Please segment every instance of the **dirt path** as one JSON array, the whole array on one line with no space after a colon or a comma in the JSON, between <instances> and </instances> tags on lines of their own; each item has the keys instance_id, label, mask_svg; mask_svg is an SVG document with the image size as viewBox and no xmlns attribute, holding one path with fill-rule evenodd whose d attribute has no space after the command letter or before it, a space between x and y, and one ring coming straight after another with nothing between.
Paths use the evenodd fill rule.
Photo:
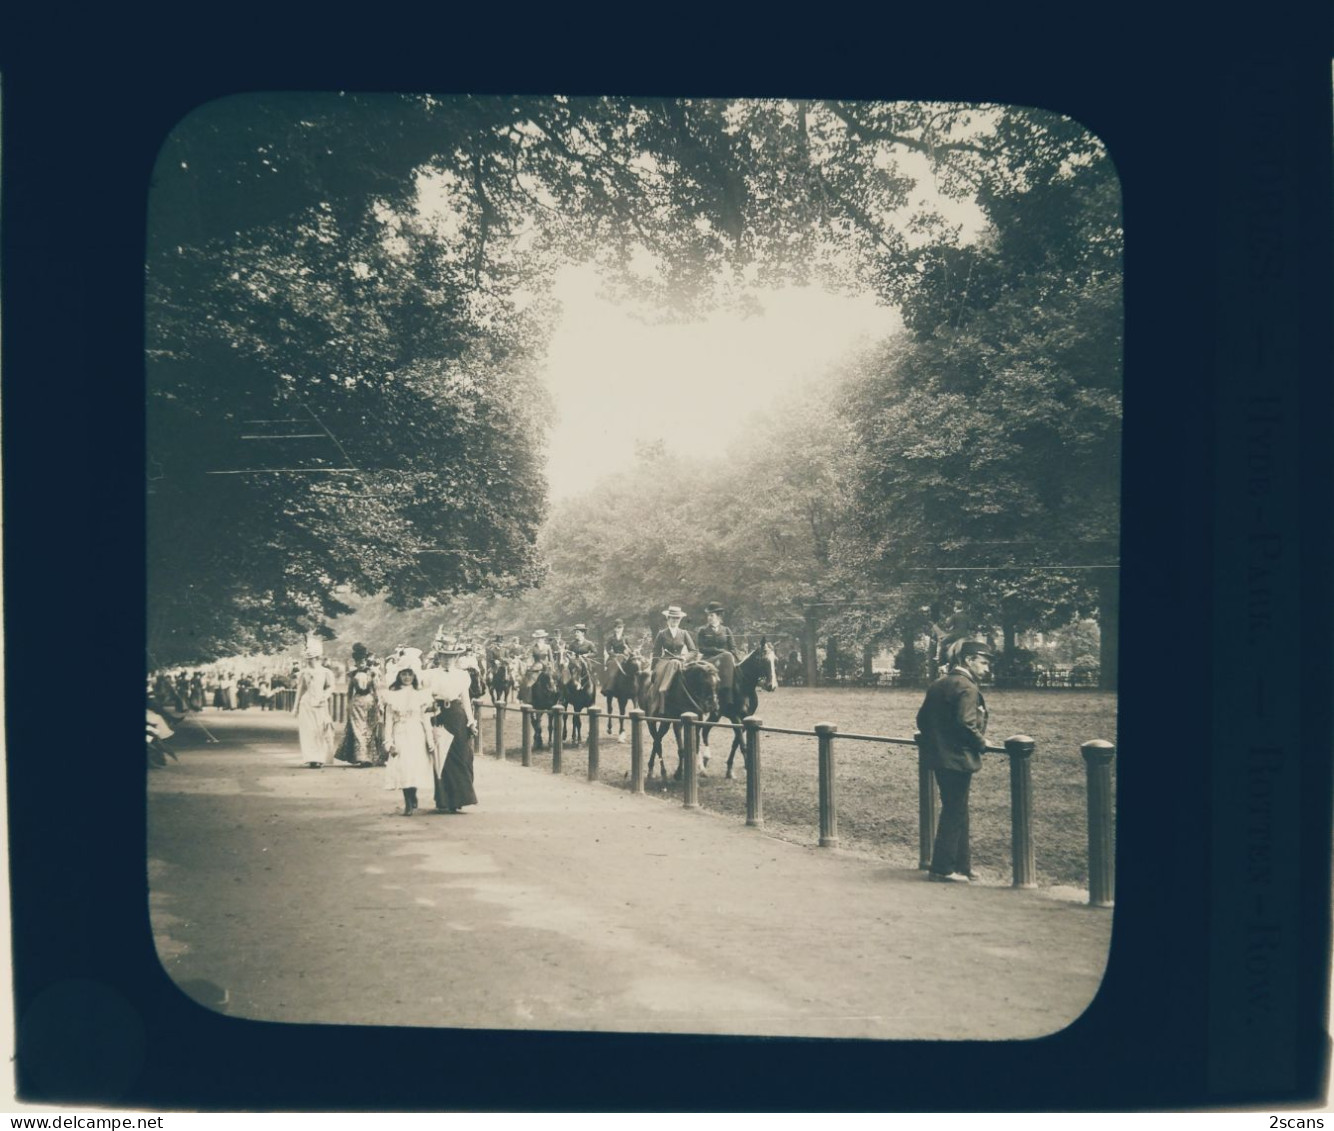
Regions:
<instances>
[{"instance_id":1,"label":"dirt path","mask_svg":"<svg viewBox=\"0 0 1334 1131\"><path fill-rule=\"evenodd\" d=\"M475 766L480 806L456 817L422 811L409 820L375 769L300 768L292 717L255 711L202 716L221 744L181 748L181 762L150 773L149 846L150 907L159 955L172 979L193 996L234 1016L286 1021L466 1027L886 1038L1023 1038L1055 1032L1080 1015L1096 991L1107 954L1112 915L1066 899L1000 887L928 885L919 873L847 854L785 843L718 816L652 802L618 790L482 757Z\"/></svg>"}]
</instances>

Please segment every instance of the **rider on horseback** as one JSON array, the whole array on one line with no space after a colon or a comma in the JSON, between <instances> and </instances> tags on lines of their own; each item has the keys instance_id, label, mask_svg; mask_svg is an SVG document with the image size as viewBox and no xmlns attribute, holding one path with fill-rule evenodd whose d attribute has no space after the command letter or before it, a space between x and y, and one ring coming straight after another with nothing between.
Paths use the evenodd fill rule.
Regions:
<instances>
[{"instance_id":1,"label":"rider on horseback","mask_svg":"<svg viewBox=\"0 0 1334 1131\"><path fill-rule=\"evenodd\" d=\"M629 642L624 639L624 620L617 618L614 623L612 635L608 638L604 646L604 663L609 656L614 655L624 656L630 652Z\"/></svg>"},{"instance_id":2,"label":"rider on horseback","mask_svg":"<svg viewBox=\"0 0 1334 1131\"><path fill-rule=\"evenodd\" d=\"M551 646L547 639L548 635L544 629L538 629L531 634L533 642L530 653L530 663L524 675L520 690L520 700L528 701L532 687L538 676L553 661L553 654Z\"/></svg>"},{"instance_id":3,"label":"rider on horseback","mask_svg":"<svg viewBox=\"0 0 1334 1131\"><path fill-rule=\"evenodd\" d=\"M659 694L665 694L675 675L696 650L694 642L689 632L680 627L685 612L674 603L661 613L667 619L667 627L660 629L653 641L651 656L653 667L653 685Z\"/></svg>"},{"instance_id":4,"label":"rider on horseback","mask_svg":"<svg viewBox=\"0 0 1334 1131\"><path fill-rule=\"evenodd\" d=\"M570 653L580 656L589 656L595 654L597 650L595 645L586 638L586 627L583 623L574 625L574 639L565 649Z\"/></svg>"},{"instance_id":5,"label":"rider on horseback","mask_svg":"<svg viewBox=\"0 0 1334 1131\"><path fill-rule=\"evenodd\" d=\"M734 671L739 658L733 636L729 628L722 624L722 615L724 608L719 602L713 601L706 606L706 625L698 632L698 646L702 658L712 663L718 668L720 693L730 693L734 685Z\"/></svg>"}]
</instances>

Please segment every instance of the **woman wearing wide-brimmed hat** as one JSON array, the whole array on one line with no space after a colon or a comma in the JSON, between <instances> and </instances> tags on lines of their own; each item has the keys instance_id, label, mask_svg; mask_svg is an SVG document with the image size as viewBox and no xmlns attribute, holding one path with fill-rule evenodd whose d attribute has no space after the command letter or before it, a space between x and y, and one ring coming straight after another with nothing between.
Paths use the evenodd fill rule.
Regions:
<instances>
[{"instance_id":1,"label":"woman wearing wide-brimmed hat","mask_svg":"<svg viewBox=\"0 0 1334 1131\"><path fill-rule=\"evenodd\" d=\"M464 654L466 646L449 639L437 646L435 654L439 665L426 672L425 686L433 698L434 710L432 728L436 782L434 792L436 810L452 813L459 812L464 806L478 804L474 786L473 743L477 730L471 702L471 679L468 671L455 665L458 658Z\"/></svg>"},{"instance_id":2,"label":"woman wearing wide-brimmed hat","mask_svg":"<svg viewBox=\"0 0 1334 1131\"><path fill-rule=\"evenodd\" d=\"M322 648L308 647L305 654L305 666L301 669L296 682L296 693L292 711L297 716L299 741L303 760L308 767L319 768L331 762L334 753L333 724L329 709L329 700L334 688L333 673L322 663Z\"/></svg>"},{"instance_id":3,"label":"woman wearing wide-brimmed hat","mask_svg":"<svg viewBox=\"0 0 1334 1131\"><path fill-rule=\"evenodd\" d=\"M432 759L433 741L429 716L435 704L432 695L422 688L415 668L401 657L392 685L381 697L384 712L385 764L385 788L401 790L404 798L404 816L411 816L418 807L420 796L432 797L435 790L435 776Z\"/></svg>"},{"instance_id":4,"label":"woman wearing wide-brimmed hat","mask_svg":"<svg viewBox=\"0 0 1334 1131\"><path fill-rule=\"evenodd\" d=\"M691 634L680 626L685 614L680 606L673 604L661 612L667 623L666 627L660 629L654 639L651 650L654 684L659 692L665 693L675 674L696 650Z\"/></svg>"}]
</instances>

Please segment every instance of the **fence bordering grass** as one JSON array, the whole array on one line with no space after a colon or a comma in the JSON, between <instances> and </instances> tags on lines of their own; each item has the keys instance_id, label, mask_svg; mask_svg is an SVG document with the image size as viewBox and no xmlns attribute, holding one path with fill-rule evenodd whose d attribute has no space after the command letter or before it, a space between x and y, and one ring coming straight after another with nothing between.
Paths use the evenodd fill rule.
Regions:
<instances>
[{"instance_id":1,"label":"fence bordering grass","mask_svg":"<svg viewBox=\"0 0 1334 1131\"><path fill-rule=\"evenodd\" d=\"M763 733L815 739L819 773L819 847L839 847L836 781L836 745L839 740L914 747L917 753L919 869L928 869L935 838L938 809L937 786L917 734L910 738L839 732L837 724L822 722L807 730L765 726L759 717L749 717L742 722L746 776L746 826L763 827ZM1094 739L1079 747L1086 769L1089 906L1107 908L1114 906L1114 867L1111 770L1116 750L1112 743ZM1033 829L1032 760L1037 744L1027 735L1014 735L999 746L987 745L985 755L1008 757L1009 770L1012 887L1037 888ZM630 792L644 794L644 728L650 722L680 725L683 808L699 808L697 759L700 733L706 726L731 727L731 723L708 723L692 712L676 717L650 716L638 709L628 711L631 729ZM494 712L494 755L506 761L505 715L519 713L521 733L519 750L522 766L532 766L534 714L548 715L552 773L563 773L564 743L561 724L570 709L558 707L539 712L526 703L517 707L473 700L479 731L478 755L484 754L482 718L485 709ZM600 708L588 707L587 780L598 780L600 753Z\"/></svg>"}]
</instances>

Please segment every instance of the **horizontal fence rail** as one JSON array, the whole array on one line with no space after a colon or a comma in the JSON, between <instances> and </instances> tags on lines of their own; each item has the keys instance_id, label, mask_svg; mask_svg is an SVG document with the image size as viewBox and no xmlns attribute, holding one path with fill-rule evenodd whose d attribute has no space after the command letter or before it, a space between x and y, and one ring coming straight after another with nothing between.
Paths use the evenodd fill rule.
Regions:
<instances>
[{"instance_id":1,"label":"horizontal fence rail","mask_svg":"<svg viewBox=\"0 0 1334 1131\"><path fill-rule=\"evenodd\" d=\"M939 800L936 782L918 734L911 738L840 732L834 723L820 723L808 730L765 726L758 717L747 717L741 724L746 771L746 826L763 828L763 734L814 739L818 763L819 847L839 847L836 781L836 744L840 740L916 748L918 776L919 869L929 869L937 827ZM1079 748L1086 767L1087 789L1089 905L1109 908L1114 906L1114 867L1111 770L1116 750L1112 743L1094 739ZM1032 761L1037 744L1026 735L1014 735L999 746L987 745L983 754L1008 758L1009 767L1010 835L1012 887L1037 888L1033 831ZM505 715L515 713L520 715L520 752L522 765L531 766L535 716L548 716L552 773L563 773L564 726L575 714L587 714L587 780L597 781L600 755L600 723L605 713L594 706L578 713L563 705L539 710L527 704L513 706L476 700L473 706L480 725L483 711L494 712L496 758L506 760ZM699 734L704 727L734 728L731 721L710 723L691 712L677 717L651 716L636 708L625 713L630 725L630 792L644 794L644 724L659 723L681 727L682 807L699 808Z\"/></svg>"}]
</instances>

